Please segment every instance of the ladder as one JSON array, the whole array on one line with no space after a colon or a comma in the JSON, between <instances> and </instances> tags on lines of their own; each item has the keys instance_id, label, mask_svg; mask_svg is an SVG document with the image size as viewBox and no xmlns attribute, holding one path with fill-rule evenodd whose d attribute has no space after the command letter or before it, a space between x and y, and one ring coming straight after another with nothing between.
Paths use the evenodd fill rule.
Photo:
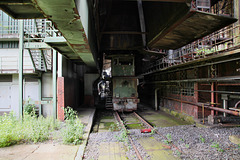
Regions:
<instances>
[{"instance_id":1,"label":"ladder","mask_svg":"<svg viewBox=\"0 0 240 160\"><path fill-rule=\"evenodd\" d=\"M108 92L108 95L106 97L106 101L105 106L107 110L113 110L113 104L112 100L113 96L112 97L112 92Z\"/></svg>"}]
</instances>

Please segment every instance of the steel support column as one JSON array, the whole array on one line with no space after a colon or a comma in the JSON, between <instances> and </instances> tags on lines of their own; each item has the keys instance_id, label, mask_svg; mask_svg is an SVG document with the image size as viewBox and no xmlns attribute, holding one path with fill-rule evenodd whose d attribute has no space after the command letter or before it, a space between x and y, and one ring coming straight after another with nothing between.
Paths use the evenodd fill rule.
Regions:
<instances>
[{"instance_id":1,"label":"steel support column","mask_svg":"<svg viewBox=\"0 0 240 160\"><path fill-rule=\"evenodd\" d=\"M57 117L57 109L56 111L57 107L57 54L56 50L53 49L53 63L52 72L52 76L53 92L53 118L56 119Z\"/></svg>"},{"instance_id":2,"label":"steel support column","mask_svg":"<svg viewBox=\"0 0 240 160\"><path fill-rule=\"evenodd\" d=\"M23 58L24 48L23 44L24 40L24 22L23 20L19 20L19 64L18 62L19 78L18 76L19 80L19 118L21 119L23 115Z\"/></svg>"},{"instance_id":3,"label":"steel support column","mask_svg":"<svg viewBox=\"0 0 240 160\"><path fill-rule=\"evenodd\" d=\"M146 32L145 22L143 10L142 0L139 0L137 1L138 5L139 18L140 22L141 32L144 33ZM144 34L142 34L142 39L144 48L146 45L146 35Z\"/></svg>"},{"instance_id":4,"label":"steel support column","mask_svg":"<svg viewBox=\"0 0 240 160\"><path fill-rule=\"evenodd\" d=\"M156 89L155 90L155 109L157 112L158 108L158 92L159 88L158 88Z\"/></svg>"},{"instance_id":5,"label":"steel support column","mask_svg":"<svg viewBox=\"0 0 240 160\"><path fill-rule=\"evenodd\" d=\"M42 100L42 74L40 74L40 78L38 80L38 91L39 93L38 94L40 103ZM39 104L39 116L42 115L42 106L43 105Z\"/></svg>"}]
</instances>

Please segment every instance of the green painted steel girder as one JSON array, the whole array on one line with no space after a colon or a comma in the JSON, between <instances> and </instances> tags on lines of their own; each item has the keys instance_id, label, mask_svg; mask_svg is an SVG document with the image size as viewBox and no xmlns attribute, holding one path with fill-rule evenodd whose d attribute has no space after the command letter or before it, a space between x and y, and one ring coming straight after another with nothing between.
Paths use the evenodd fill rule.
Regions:
<instances>
[{"instance_id":1,"label":"green painted steel girder","mask_svg":"<svg viewBox=\"0 0 240 160\"><path fill-rule=\"evenodd\" d=\"M32 0L35 5L47 18L51 20L54 24L60 31L67 41L69 45L76 55L83 60L84 63L90 67L96 67L92 53L88 43L88 39L87 35L88 27L87 22L88 24L88 15L87 2L86 0L82 1L67 0ZM83 28L83 23L84 21L85 25ZM81 8L81 11L77 10ZM82 14L80 19L80 13Z\"/></svg>"}]
</instances>

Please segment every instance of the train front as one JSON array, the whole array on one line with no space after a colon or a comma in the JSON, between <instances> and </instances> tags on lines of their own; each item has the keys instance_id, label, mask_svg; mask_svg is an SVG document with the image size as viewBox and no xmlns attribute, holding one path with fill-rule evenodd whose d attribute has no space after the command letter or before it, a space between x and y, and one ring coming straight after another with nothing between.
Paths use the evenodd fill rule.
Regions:
<instances>
[{"instance_id":1,"label":"train front","mask_svg":"<svg viewBox=\"0 0 240 160\"><path fill-rule=\"evenodd\" d=\"M117 55L112 57L112 82L113 100L112 98L113 106L113 110L118 111L130 111L137 110L137 103L139 102L137 90L137 79L135 76L135 72L134 57L135 56L127 54L129 55L122 56L124 55L118 56Z\"/></svg>"}]
</instances>

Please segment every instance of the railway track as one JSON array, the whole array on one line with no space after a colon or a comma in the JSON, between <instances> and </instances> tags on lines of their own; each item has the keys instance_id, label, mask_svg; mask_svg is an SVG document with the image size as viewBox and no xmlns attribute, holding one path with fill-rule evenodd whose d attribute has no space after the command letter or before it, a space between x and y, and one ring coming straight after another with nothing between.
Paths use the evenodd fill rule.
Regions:
<instances>
[{"instance_id":1,"label":"railway track","mask_svg":"<svg viewBox=\"0 0 240 160\"><path fill-rule=\"evenodd\" d=\"M167 137L161 134L149 123L138 114L135 112L133 112L133 115L144 125L146 129L145 130L152 131L152 132L157 134L162 137L162 138L167 140ZM123 119L121 117L118 112L115 112L114 114L115 118L119 123L124 131L127 133L129 133L127 129ZM128 134L128 139L131 144L131 145L135 151L136 154L138 159L140 160L144 159L143 158L140 153L139 151L133 142L132 137L131 139L131 135ZM182 154L184 153L175 145L171 142L169 143L170 147L174 147L176 149Z\"/></svg>"},{"instance_id":2,"label":"railway track","mask_svg":"<svg viewBox=\"0 0 240 160\"><path fill-rule=\"evenodd\" d=\"M128 134L128 139L130 142L136 154L138 159L141 160L143 160L142 155L141 157L140 153L137 148L133 142L133 141L130 135ZM127 128L125 126L123 122L123 121L117 111L116 113L115 111L114 115L116 119L119 123L121 126L123 130L125 130L126 133L128 133Z\"/></svg>"}]
</instances>

